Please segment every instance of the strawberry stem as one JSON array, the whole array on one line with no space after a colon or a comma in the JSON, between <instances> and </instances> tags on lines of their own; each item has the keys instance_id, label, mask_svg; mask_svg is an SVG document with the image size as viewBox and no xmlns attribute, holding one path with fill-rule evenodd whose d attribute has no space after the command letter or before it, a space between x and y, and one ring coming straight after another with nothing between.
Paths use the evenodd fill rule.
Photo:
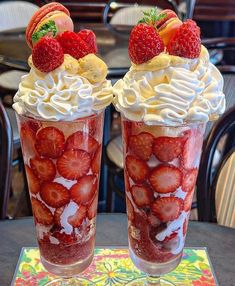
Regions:
<instances>
[{"instance_id":1,"label":"strawberry stem","mask_svg":"<svg viewBox=\"0 0 235 286\"><path fill-rule=\"evenodd\" d=\"M143 23L154 26L157 30L156 22L160 20L165 18L166 17L166 13L161 14L161 15L157 13L157 8L153 8L148 11L143 11L144 17L137 22L139 23Z\"/></svg>"}]
</instances>

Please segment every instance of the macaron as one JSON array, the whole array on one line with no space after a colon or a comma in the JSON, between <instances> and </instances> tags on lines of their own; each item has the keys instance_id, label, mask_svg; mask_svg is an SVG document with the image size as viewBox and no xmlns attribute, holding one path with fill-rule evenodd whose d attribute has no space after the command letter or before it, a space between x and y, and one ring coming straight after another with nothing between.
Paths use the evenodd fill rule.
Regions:
<instances>
[{"instance_id":1,"label":"macaron","mask_svg":"<svg viewBox=\"0 0 235 286\"><path fill-rule=\"evenodd\" d=\"M73 31L74 26L71 18L68 9L64 7L64 6L57 2L52 2L47 4L42 7L34 14L29 23L26 30L26 41L31 49L35 43L43 36L47 35L48 36L52 35L53 37L66 31Z\"/></svg>"},{"instance_id":2,"label":"macaron","mask_svg":"<svg viewBox=\"0 0 235 286\"><path fill-rule=\"evenodd\" d=\"M163 10L159 15L161 16L162 14L162 17L156 24L158 31L159 34L163 41L166 46L170 40L170 39L182 23L183 22L179 19L174 11L167 9L165 10Z\"/></svg>"}]
</instances>

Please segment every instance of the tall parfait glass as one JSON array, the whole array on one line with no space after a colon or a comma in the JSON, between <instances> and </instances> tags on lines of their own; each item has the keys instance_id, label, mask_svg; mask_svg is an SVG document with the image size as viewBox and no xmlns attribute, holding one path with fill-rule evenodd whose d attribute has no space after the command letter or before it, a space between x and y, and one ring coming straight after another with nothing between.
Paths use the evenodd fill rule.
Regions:
<instances>
[{"instance_id":1,"label":"tall parfait glass","mask_svg":"<svg viewBox=\"0 0 235 286\"><path fill-rule=\"evenodd\" d=\"M136 267L147 274L147 279L134 281L132 285L154 285L173 285L170 281L166 281L164 277L160 279L161 276L175 269L181 260L187 229L191 206L199 165L205 127L206 123L193 123L175 127L169 126L151 125L147 125L143 122L137 122L129 120L122 115L122 128L124 151L124 165L125 183L128 224L129 251L131 259Z\"/></svg>"},{"instance_id":2,"label":"tall parfait glass","mask_svg":"<svg viewBox=\"0 0 235 286\"><path fill-rule=\"evenodd\" d=\"M70 278L76 276L88 267L93 258L95 241L99 178L102 146L103 124L104 111L102 111L94 115L72 121L47 121L35 119L25 116L17 115L23 154L36 231L41 261L45 268L50 272L64 278L53 281L47 285L79 285L84 282L82 278Z\"/></svg>"}]
</instances>

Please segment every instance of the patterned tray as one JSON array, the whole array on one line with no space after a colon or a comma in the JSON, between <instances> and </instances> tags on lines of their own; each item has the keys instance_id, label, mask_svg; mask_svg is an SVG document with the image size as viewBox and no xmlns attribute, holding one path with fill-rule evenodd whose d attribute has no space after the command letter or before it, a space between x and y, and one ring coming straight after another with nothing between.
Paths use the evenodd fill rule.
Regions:
<instances>
[{"instance_id":1,"label":"patterned tray","mask_svg":"<svg viewBox=\"0 0 235 286\"><path fill-rule=\"evenodd\" d=\"M144 273L137 270L129 258L128 251L126 248L96 248L93 261L89 268L81 275L82 280L81 285L88 286L109 286L130 285L135 286L140 285L144 285ZM184 251L183 258L179 266L172 272L163 277L162 285L191 286L217 286L219 285L216 279L206 248L185 248ZM14 276L11 286L27 286L29 285L42 286L56 277L46 271L40 262L38 248L33 248L23 247L21 252Z\"/></svg>"}]
</instances>

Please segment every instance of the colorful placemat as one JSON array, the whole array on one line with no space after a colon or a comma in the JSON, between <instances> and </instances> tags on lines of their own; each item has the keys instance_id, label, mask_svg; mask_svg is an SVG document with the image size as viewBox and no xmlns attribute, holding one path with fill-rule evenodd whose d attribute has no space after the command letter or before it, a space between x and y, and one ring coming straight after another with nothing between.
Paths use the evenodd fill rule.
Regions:
<instances>
[{"instance_id":1,"label":"colorful placemat","mask_svg":"<svg viewBox=\"0 0 235 286\"><path fill-rule=\"evenodd\" d=\"M88 286L94 286L145 285L137 281L143 281L145 274L137 270L129 258L128 250L125 248L96 248L93 261L89 268L84 272L82 274L83 281L81 285ZM184 251L182 260L179 266L173 271L163 277L165 282L166 281L170 282L169 285L184 286L217 286L219 285L216 279L206 248L185 248ZM11 286L27 286L31 285L36 286L43 286L48 282L56 278L56 277L45 270L40 261L38 248L22 248L21 254L18 262L13 280Z\"/></svg>"}]
</instances>

